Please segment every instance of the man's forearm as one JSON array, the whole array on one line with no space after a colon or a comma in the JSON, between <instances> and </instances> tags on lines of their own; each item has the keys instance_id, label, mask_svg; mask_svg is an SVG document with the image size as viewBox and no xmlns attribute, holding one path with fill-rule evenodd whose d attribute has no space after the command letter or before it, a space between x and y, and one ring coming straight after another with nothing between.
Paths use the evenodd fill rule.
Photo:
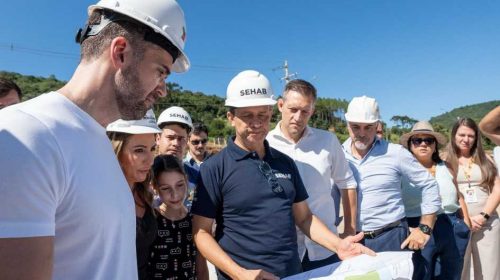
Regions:
<instances>
[{"instance_id":1,"label":"man's forearm","mask_svg":"<svg viewBox=\"0 0 500 280\"><path fill-rule=\"evenodd\" d=\"M430 214L426 214L422 215L420 219L420 223L428 226L432 228L434 228L434 226L436 219L436 214L434 213Z\"/></svg>"},{"instance_id":2,"label":"man's forearm","mask_svg":"<svg viewBox=\"0 0 500 280\"><path fill-rule=\"evenodd\" d=\"M336 252L341 239L327 228L325 224L318 218L313 215L312 216L309 228L309 233L308 237L312 240L331 251Z\"/></svg>"},{"instance_id":3,"label":"man's forearm","mask_svg":"<svg viewBox=\"0 0 500 280\"><path fill-rule=\"evenodd\" d=\"M357 193L356 189L341 189L344 215L344 233L351 234L355 234L356 230L357 206Z\"/></svg>"},{"instance_id":4,"label":"man's forearm","mask_svg":"<svg viewBox=\"0 0 500 280\"><path fill-rule=\"evenodd\" d=\"M200 231L194 235L194 240L196 244L198 251L209 261L218 268L223 271L233 279L237 279L243 269L243 268L233 261L227 254L219 245L215 240L211 234L205 231Z\"/></svg>"}]
</instances>

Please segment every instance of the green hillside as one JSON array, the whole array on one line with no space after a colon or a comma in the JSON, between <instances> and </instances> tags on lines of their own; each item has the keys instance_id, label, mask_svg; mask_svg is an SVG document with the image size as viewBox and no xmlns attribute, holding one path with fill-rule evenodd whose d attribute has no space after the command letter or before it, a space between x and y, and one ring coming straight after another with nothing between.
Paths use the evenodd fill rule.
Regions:
<instances>
[{"instance_id":1,"label":"green hillside","mask_svg":"<svg viewBox=\"0 0 500 280\"><path fill-rule=\"evenodd\" d=\"M491 101L477 104L475 104L461 107L454 109L451 111L432 118L431 117L430 122L434 125L439 125L445 128L451 128L457 119L461 117L469 117L478 122L490 111L497 106L500 106L500 100Z\"/></svg>"},{"instance_id":2,"label":"green hillside","mask_svg":"<svg viewBox=\"0 0 500 280\"><path fill-rule=\"evenodd\" d=\"M234 132L226 120L226 110L223 97L215 95L207 95L201 92L194 92L184 89L176 83L167 83L169 95L159 100L154 109L157 116L165 109L171 106L181 106L189 112L194 122L203 122L209 127L210 137L226 137ZM311 126L335 132L340 141L344 141L348 136L345 120L343 116L348 104L348 100L327 98L318 98L314 114L310 121ZM500 106L500 99L483 103L461 107L444 114L431 118L431 122L437 130L448 136L450 129L457 117L470 117L478 121L488 112L496 106ZM27 100L40 94L61 88L66 83L57 79L52 75L47 78L24 75L12 72L0 71L0 75L13 80L19 85L23 92L23 100ZM407 132L416 121L406 116L394 116L391 120L398 124L387 130L386 137L393 142L397 143L401 134ZM276 106L272 121L272 128L277 122L280 115ZM486 147L491 149L492 145L489 140L485 140Z\"/></svg>"},{"instance_id":3,"label":"green hillside","mask_svg":"<svg viewBox=\"0 0 500 280\"><path fill-rule=\"evenodd\" d=\"M210 136L215 137L219 136L224 137L232 134L232 128L226 123L226 111L223 98L215 95L207 95L201 92L193 92L188 90L184 90L181 86L175 83L167 83L168 91L168 96L159 100L154 109L157 116L165 109L171 106L180 106L186 109L190 114L194 122L202 122L209 126ZM342 119L344 111L347 109L348 101L346 100L326 98L319 98L316 107L316 113L311 119L311 125L324 129L330 129L334 128L341 139L346 139L345 124ZM58 80L53 75L47 78L23 75L12 72L0 71L0 76L14 80L19 86L23 92L23 101L27 100L40 94L61 88L67 82ZM273 126L277 121L279 115L277 107L273 116Z\"/></svg>"}]
</instances>

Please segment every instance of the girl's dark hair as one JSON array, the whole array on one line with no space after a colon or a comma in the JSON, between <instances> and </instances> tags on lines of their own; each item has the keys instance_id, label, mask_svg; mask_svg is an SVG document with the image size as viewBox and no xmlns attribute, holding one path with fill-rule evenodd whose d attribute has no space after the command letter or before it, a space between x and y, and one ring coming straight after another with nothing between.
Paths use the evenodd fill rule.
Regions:
<instances>
[{"instance_id":1,"label":"girl's dark hair","mask_svg":"<svg viewBox=\"0 0 500 280\"><path fill-rule=\"evenodd\" d=\"M159 176L164 172L177 172L181 174L186 177L184 169L183 164L178 158L172 155L158 155L154 160L152 168L152 180L153 186L157 187L158 185Z\"/></svg>"},{"instance_id":2,"label":"girl's dark hair","mask_svg":"<svg viewBox=\"0 0 500 280\"><path fill-rule=\"evenodd\" d=\"M438 145L439 145L436 138L434 137L433 137L435 141L435 147L436 147L434 152L433 153L431 158L434 163L439 164L443 162L444 161L440 158ZM407 148L413 155L413 153L411 150L411 141L412 137L410 137L407 142Z\"/></svg>"}]
</instances>

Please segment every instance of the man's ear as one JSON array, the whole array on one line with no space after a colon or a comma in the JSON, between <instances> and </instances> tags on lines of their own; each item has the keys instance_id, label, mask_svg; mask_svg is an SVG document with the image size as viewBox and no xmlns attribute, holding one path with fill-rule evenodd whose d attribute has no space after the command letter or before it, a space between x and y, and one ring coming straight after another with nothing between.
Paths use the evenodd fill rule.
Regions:
<instances>
[{"instance_id":1,"label":"man's ear","mask_svg":"<svg viewBox=\"0 0 500 280\"><path fill-rule=\"evenodd\" d=\"M160 143L161 135L161 133L158 133L158 135L157 133L155 137L156 143L157 147Z\"/></svg>"},{"instance_id":2,"label":"man's ear","mask_svg":"<svg viewBox=\"0 0 500 280\"><path fill-rule=\"evenodd\" d=\"M233 126L234 128L233 119L234 121L234 116L229 110L226 114L228 120L232 127Z\"/></svg>"},{"instance_id":3,"label":"man's ear","mask_svg":"<svg viewBox=\"0 0 500 280\"><path fill-rule=\"evenodd\" d=\"M277 104L277 106L280 112L282 112L283 106L284 106L284 102L283 98L279 98Z\"/></svg>"},{"instance_id":4,"label":"man's ear","mask_svg":"<svg viewBox=\"0 0 500 280\"><path fill-rule=\"evenodd\" d=\"M126 57L129 46L127 39L121 36L113 39L111 43L109 48L111 61L114 67L118 69L118 68L122 68L125 63L127 57Z\"/></svg>"}]
</instances>

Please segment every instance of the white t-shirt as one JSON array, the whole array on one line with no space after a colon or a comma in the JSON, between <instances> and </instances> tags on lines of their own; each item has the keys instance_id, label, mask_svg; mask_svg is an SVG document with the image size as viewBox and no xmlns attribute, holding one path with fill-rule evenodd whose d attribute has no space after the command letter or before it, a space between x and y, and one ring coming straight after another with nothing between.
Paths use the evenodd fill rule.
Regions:
<instances>
[{"instance_id":1,"label":"white t-shirt","mask_svg":"<svg viewBox=\"0 0 500 280\"><path fill-rule=\"evenodd\" d=\"M271 147L272 147L292 158L296 164L303 182L309 195L307 202L311 212L319 218L332 232L337 233L337 229L335 225L336 211L331 192L333 185L336 184L339 189L356 188L357 184L343 152L342 148L335 134L323 130L307 127L306 128L302 137L296 144L285 138L280 128L281 122L279 122L273 130L268 133L267 139ZM305 236L302 232L297 231L299 256L303 258L307 248L309 260L313 261L320 260L330 257L334 253L319 245Z\"/></svg>"},{"instance_id":2,"label":"white t-shirt","mask_svg":"<svg viewBox=\"0 0 500 280\"><path fill-rule=\"evenodd\" d=\"M53 279L137 279L137 269L135 243L135 212L133 198L103 127L90 116L58 92L51 92L17 105L12 106L0 111L0 238L54 236L54 262Z\"/></svg>"}]
</instances>

